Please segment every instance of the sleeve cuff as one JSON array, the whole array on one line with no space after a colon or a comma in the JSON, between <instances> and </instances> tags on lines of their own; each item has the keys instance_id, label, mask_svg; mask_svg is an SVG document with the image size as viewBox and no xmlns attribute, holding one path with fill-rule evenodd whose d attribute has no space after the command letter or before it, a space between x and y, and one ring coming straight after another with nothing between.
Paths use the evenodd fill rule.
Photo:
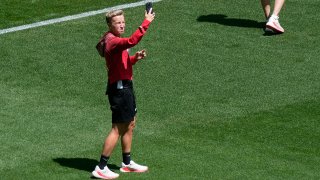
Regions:
<instances>
[{"instance_id":1,"label":"sleeve cuff","mask_svg":"<svg viewBox=\"0 0 320 180\"><path fill-rule=\"evenodd\" d=\"M142 28L146 31L148 28L151 22L146 19L145 18L141 25Z\"/></svg>"}]
</instances>

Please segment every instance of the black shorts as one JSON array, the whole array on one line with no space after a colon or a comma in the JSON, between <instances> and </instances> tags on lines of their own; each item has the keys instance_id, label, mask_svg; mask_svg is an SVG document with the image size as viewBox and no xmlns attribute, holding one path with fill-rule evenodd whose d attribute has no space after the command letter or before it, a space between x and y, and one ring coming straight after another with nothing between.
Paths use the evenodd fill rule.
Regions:
<instances>
[{"instance_id":1,"label":"black shorts","mask_svg":"<svg viewBox=\"0 0 320 180\"><path fill-rule=\"evenodd\" d=\"M126 123L132 121L136 114L137 113L136 104L132 81L126 80L122 81L123 85L122 89L118 89L116 83L109 85L108 84L107 91L108 98L109 100L110 108L112 112L112 123Z\"/></svg>"}]
</instances>

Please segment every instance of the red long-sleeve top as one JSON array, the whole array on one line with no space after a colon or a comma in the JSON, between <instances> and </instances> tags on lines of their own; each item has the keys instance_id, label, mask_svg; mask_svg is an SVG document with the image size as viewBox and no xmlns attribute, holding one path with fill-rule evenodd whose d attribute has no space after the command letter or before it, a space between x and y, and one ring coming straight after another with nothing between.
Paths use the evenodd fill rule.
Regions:
<instances>
[{"instance_id":1,"label":"red long-sleeve top","mask_svg":"<svg viewBox=\"0 0 320 180\"><path fill-rule=\"evenodd\" d=\"M120 80L133 80L133 70L132 66L138 61L134 56L130 56L127 50L132 47L139 43L148 28L151 22L145 19L142 23L140 27L128 38L124 38L118 37L113 34L110 31L105 34L105 43L106 45L105 50L105 54L106 66L108 74L108 80L110 84L111 84Z\"/></svg>"}]
</instances>

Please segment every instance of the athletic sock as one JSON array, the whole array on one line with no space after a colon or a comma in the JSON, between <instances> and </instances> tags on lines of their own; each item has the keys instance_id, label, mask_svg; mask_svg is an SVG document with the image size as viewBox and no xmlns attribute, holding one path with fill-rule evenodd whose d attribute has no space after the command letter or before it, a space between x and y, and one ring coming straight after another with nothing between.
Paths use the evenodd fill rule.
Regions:
<instances>
[{"instance_id":1,"label":"athletic sock","mask_svg":"<svg viewBox=\"0 0 320 180\"><path fill-rule=\"evenodd\" d=\"M131 159L130 152L128 153L122 153L123 159L123 163L126 165L130 164Z\"/></svg>"},{"instance_id":2,"label":"athletic sock","mask_svg":"<svg viewBox=\"0 0 320 180\"><path fill-rule=\"evenodd\" d=\"M272 14L273 15L269 18L272 18L272 20L279 20L279 16Z\"/></svg>"},{"instance_id":3,"label":"athletic sock","mask_svg":"<svg viewBox=\"0 0 320 180\"><path fill-rule=\"evenodd\" d=\"M107 164L108 161L110 157L109 157L102 155L101 155L99 164L98 165L100 169L104 169L104 168Z\"/></svg>"}]
</instances>

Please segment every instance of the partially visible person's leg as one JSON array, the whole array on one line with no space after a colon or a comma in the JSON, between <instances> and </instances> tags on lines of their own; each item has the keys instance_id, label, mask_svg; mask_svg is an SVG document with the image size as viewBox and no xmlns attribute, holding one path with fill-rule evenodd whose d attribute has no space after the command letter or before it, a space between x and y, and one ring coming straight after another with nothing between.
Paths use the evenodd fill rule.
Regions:
<instances>
[{"instance_id":1,"label":"partially visible person's leg","mask_svg":"<svg viewBox=\"0 0 320 180\"><path fill-rule=\"evenodd\" d=\"M271 7L270 0L261 0L261 4L264 11L265 17L267 20L269 18L271 10Z\"/></svg>"},{"instance_id":2,"label":"partially visible person's leg","mask_svg":"<svg viewBox=\"0 0 320 180\"><path fill-rule=\"evenodd\" d=\"M279 14L284 4L285 0L275 0L274 8L273 13L273 15L279 16Z\"/></svg>"}]
</instances>

